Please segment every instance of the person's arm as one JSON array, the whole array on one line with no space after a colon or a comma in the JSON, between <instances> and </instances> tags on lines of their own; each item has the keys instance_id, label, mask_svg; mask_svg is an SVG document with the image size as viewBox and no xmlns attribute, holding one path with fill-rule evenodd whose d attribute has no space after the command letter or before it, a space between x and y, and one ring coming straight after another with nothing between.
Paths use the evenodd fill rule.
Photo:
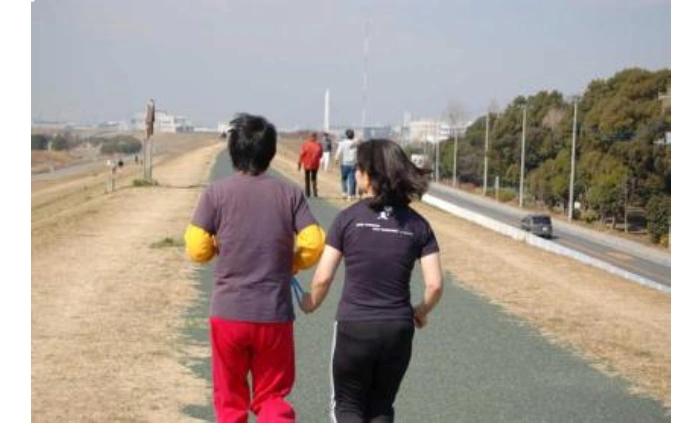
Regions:
<instances>
[{"instance_id":1,"label":"person's arm","mask_svg":"<svg viewBox=\"0 0 700 423\"><path fill-rule=\"evenodd\" d=\"M210 261L218 252L216 241L216 231L215 220L216 210L212 192L208 190L203 193L193 217L185 232L184 236L186 251L189 258L194 261L200 263L204 263Z\"/></svg>"},{"instance_id":2,"label":"person's arm","mask_svg":"<svg viewBox=\"0 0 700 423\"><path fill-rule=\"evenodd\" d=\"M295 251L292 266L292 272L295 274L316 264L319 260L323 251L323 247L325 242L325 234L322 228L317 224L312 224L307 226L297 234L296 239L297 248Z\"/></svg>"},{"instance_id":3,"label":"person's arm","mask_svg":"<svg viewBox=\"0 0 700 423\"><path fill-rule=\"evenodd\" d=\"M414 307L414 320L418 328L423 328L427 323L427 316L439 302L441 298L443 290L442 270L441 265L439 252L435 252L422 257L420 261L425 287L423 301Z\"/></svg>"},{"instance_id":4,"label":"person's arm","mask_svg":"<svg viewBox=\"0 0 700 423\"><path fill-rule=\"evenodd\" d=\"M342 253L338 250L330 245L326 245L318 267L316 269L311 285L310 292L303 295L300 307L306 313L311 313L317 309L323 302L329 290L337 269L342 259Z\"/></svg>"},{"instance_id":5,"label":"person's arm","mask_svg":"<svg viewBox=\"0 0 700 423\"><path fill-rule=\"evenodd\" d=\"M342 141L340 143L339 141L338 147L336 151L335 158L335 163L338 164L339 158L341 155L344 148L344 145Z\"/></svg>"},{"instance_id":6,"label":"person's arm","mask_svg":"<svg viewBox=\"0 0 700 423\"><path fill-rule=\"evenodd\" d=\"M200 263L205 263L211 260L216 255L217 251L216 241L215 237L205 230L193 224L189 224L184 235L186 247L186 252L189 258L194 261Z\"/></svg>"}]
</instances>

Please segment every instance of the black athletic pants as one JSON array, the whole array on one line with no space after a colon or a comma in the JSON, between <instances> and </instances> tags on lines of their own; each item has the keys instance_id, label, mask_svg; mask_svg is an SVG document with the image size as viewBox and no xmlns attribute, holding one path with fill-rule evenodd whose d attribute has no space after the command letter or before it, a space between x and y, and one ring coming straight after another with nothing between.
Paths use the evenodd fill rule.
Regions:
<instances>
[{"instance_id":1,"label":"black athletic pants","mask_svg":"<svg viewBox=\"0 0 700 423\"><path fill-rule=\"evenodd\" d=\"M333 421L343 423L394 422L393 404L411 358L414 324L412 320L387 320L385 321L340 321L336 323L332 364L332 388L331 413Z\"/></svg>"},{"instance_id":2,"label":"black athletic pants","mask_svg":"<svg viewBox=\"0 0 700 423\"><path fill-rule=\"evenodd\" d=\"M310 184L313 189L313 193L314 197L318 197L317 188L317 174L318 170L305 170L305 193L308 198L311 195Z\"/></svg>"}]
</instances>

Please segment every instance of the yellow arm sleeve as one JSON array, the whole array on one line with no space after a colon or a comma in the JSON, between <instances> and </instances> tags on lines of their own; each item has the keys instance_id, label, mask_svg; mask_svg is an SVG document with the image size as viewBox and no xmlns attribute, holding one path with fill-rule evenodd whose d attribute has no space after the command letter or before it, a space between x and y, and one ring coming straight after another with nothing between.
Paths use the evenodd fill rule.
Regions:
<instances>
[{"instance_id":1,"label":"yellow arm sleeve","mask_svg":"<svg viewBox=\"0 0 700 423\"><path fill-rule=\"evenodd\" d=\"M217 254L216 238L203 229L190 223L185 232L184 238L186 245L186 251L189 258L194 261L200 263L204 263L209 261Z\"/></svg>"},{"instance_id":2,"label":"yellow arm sleeve","mask_svg":"<svg viewBox=\"0 0 700 423\"><path fill-rule=\"evenodd\" d=\"M301 270L306 269L314 265L319 261L324 248L325 238L325 234L322 228L317 223L306 227L298 233L296 238L297 248L294 255L292 270L294 274Z\"/></svg>"}]
</instances>

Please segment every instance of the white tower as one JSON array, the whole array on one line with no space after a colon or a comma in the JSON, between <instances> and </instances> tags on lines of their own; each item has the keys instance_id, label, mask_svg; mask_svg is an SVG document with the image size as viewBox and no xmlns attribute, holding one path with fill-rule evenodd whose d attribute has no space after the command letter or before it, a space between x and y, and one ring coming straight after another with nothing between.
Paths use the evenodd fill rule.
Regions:
<instances>
[{"instance_id":1,"label":"white tower","mask_svg":"<svg viewBox=\"0 0 700 423\"><path fill-rule=\"evenodd\" d=\"M323 127L325 132L329 132L330 126L330 94L329 89L326 89L325 92L324 114L324 122Z\"/></svg>"}]
</instances>

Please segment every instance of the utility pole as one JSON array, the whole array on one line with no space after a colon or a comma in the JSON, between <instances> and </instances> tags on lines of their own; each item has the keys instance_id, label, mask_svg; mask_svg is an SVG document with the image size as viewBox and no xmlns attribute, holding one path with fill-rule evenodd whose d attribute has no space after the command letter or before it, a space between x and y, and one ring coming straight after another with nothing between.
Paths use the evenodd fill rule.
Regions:
<instances>
[{"instance_id":1,"label":"utility pole","mask_svg":"<svg viewBox=\"0 0 700 423\"><path fill-rule=\"evenodd\" d=\"M574 189L575 167L576 146L577 128L577 108L579 99L578 95L573 97L574 107L574 113L572 131L572 139L571 162L571 169L569 189L568 216L568 220L573 221L574 198Z\"/></svg>"},{"instance_id":2,"label":"utility pole","mask_svg":"<svg viewBox=\"0 0 700 423\"><path fill-rule=\"evenodd\" d=\"M453 169L452 186L455 187L457 186L457 157L458 143L458 139L459 129L457 128L458 129L453 129L454 135L453 162Z\"/></svg>"},{"instance_id":3,"label":"utility pole","mask_svg":"<svg viewBox=\"0 0 700 423\"><path fill-rule=\"evenodd\" d=\"M489 137L490 115L490 111L487 111L486 120L485 138L484 155L484 167L483 190L483 195L487 195L488 185L488 157Z\"/></svg>"},{"instance_id":4,"label":"utility pole","mask_svg":"<svg viewBox=\"0 0 700 423\"><path fill-rule=\"evenodd\" d=\"M522 136L521 151L521 162L520 175L519 198L519 205L522 209L523 205L524 185L525 154L526 138L526 131L527 109L527 105L526 103L521 106L523 110Z\"/></svg>"},{"instance_id":5,"label":"utility pole","mask_svg":"<svg viewBox=\"0 0 700 423\"><path fill-rule=\"evenodd\" d=\"M370 20L366 20L364 28L364 59L363 82L362 112L362 120L363 138L366 126L367 110L367 102L368 80L368 66L369 44L369 28Z\"/></svg>"},{"instance_id":6,"label":"utility pole","mask_svg":"<svg viewBox=\"0 0 700 423\"><path fill-rule=\"evenodd\" d=\"M439 151L438 126L438 122L436 119L434 127L435 154L435 160L436 170L435 174L436 182L440 182L440 162Z\"/></svg>"}]
</instances>

